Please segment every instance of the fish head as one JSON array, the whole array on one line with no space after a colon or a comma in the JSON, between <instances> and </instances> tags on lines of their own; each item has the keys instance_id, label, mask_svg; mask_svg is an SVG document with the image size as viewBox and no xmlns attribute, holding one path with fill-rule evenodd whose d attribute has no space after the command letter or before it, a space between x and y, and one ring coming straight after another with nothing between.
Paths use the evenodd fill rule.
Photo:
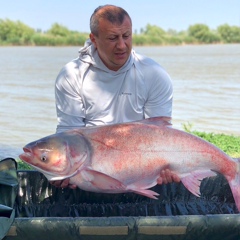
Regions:
<instances>
[{"instance_id":1,"label":"fish head","mask_svg":"<svg viewBox=\"0 0 240 240\"><path fill-rule=\"evenodd\" d=\"M88 150L86 144L81 135L80 136L68 133L59 133L41 139L30 143L23 147L24 152L18 157L23 161L42 173L50 180L59 180L67 178L75 175L88 158Z\"/></svg>"}]
</instances>

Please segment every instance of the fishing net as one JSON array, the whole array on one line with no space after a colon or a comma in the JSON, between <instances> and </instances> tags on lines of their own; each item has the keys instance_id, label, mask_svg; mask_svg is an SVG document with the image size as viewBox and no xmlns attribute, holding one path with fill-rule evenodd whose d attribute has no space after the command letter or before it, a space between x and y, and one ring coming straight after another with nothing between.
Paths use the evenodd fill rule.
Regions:
<instances>
[{"instance_id":1,"label":"fishing net","mask_svg":"<svg viewBox=\"0 0 240 240\"><path fill-rule=\"evenodd\" d=\"M190 193L181 183L175 183L164 185L158 185L151 189L161 194L158 200L151 199L134 193L116 194L108 194L88 192L78 189L73 190L68 188L63 189L53 187L41 173L33 171L18 171L19 185L19 193L16 200L16 216L21 217L82 217L137 216L166 216L189 215L224 214L230 214L238 212L229 186L225 178L221 175L203 180L201 186L201 197L199 198Z\"/></svg>"},{"instance_id":2,"label":"fishing net","mask_svg":"<svg viewBox=\"0 0 240 240\"><path fill-rule=\"evenodd\" d=\"M13 220L12 225L4 240L21 240L42 239L40 240L78 239L89 240L93 239L104 240L106 239L123 240L129 239L133 240L140 239L146 240L159 239L204 239L240 239L239 227L240 223L239 215L229 186L225 178L221 175L203 180L201 187L201 197L199 198L193 195L180 183L175 183L164 185L158 185L152 189L160 194L158 201L151 199L133 193L117 194L105 194L88 192L78 189L73 190L68 188L63 189L52 186L45 177L41 173L34 171L18 171L17 176L19 183L19 187L14 207L15 209L15 217L14 222L12 215L15 196L16 176L14 176L12 183L7 187L2 187L0 198L2 205L9 207L9 209L2 210L3 218L10 220L6 223L2 224L6 230L1 232L5 234ZM4 177L2 182L6 182Z\"/></svg>"}]
</instances>

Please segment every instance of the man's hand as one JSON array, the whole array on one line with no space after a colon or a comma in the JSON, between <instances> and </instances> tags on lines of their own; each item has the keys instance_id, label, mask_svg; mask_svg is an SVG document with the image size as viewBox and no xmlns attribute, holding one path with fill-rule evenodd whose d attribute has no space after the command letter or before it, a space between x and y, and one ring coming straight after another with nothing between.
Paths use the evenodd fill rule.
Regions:
<instances>
[{"instance_id":1,"label":"man's hand","mask_svg":"<svg viewBox=\"0 0 240 240\"><path fill-rule=\"evenodd\" d=\"M157 180L157 183L160 184L165 184L175 182L179 182L182 180L179 177L168 169L164 169L166 170L162 170L160 174L160 176Z\"/></svg>"},{"instance_id":2,"label":"man's hand","mask_svg":"<svg viewBox=\"0 0 240 240\"><path fill-rule=\"evenodd\" d=\"M50 181L50 185L51 184L56 187L62 188L66 188L68 187L72 189L76 189L77 187L77 185L71 184L69 183L70 179L68 177L67 179L54 181Z\"/></svg>"}]
</instances>

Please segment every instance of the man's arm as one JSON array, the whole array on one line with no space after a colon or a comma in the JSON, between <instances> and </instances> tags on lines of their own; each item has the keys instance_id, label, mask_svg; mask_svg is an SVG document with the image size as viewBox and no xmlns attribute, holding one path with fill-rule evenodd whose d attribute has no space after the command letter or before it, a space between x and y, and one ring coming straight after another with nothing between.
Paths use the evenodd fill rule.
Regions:
<instances>
[{"instance_id":1,"label":"man's arm","mask_svg":"<svg viewBox=\"0 0 240 240\"><path fill-rule=\"evenodd\" d=\"M80 80L77 66L75 62L71 62L62 69L57 77L55 84L55 98L57 118L58 120L57 132L68 130L74 128L81 127L85 126L84 120L85 116L85 111L83 101L82 101Z\"/></svg>"},{"instance_id":2,"label":"man's arm","mask_svg":"<svg viewBox=\"0 0 240 240\"><path fill-rule=\"evenodd\" d=\"M149 80L146 80L146 86L148 93L148 98L144 106L144 114L145 118L156 117L156 116L169 117L171 118L172 113L173 95L173 87L171 78L165 70L159 66L153 66L155 67L152 72L154 73L149 76ZM147 78L147 76L144 77Z\"/></svg>"},{"instance_id":3,"label":"man's arm","mask_svg":"<svg viewBox=\"0 0 240 240\"><path fill-rule=\"evenodd\" d=\"M144 111L145 118L155 117L158 116L167 117L171 119L172 111L173 90L172 81L170 77L166 71L160 66L155 65L150 73L149 77L152 80L147 82L148 90L148 94L149 98L145 104ZM165 184L175 182L180 182L180 178L174 173L168 169L166 169L161 171L158 181L157 179L158 184Z\"/></svg>"}]
</instances>

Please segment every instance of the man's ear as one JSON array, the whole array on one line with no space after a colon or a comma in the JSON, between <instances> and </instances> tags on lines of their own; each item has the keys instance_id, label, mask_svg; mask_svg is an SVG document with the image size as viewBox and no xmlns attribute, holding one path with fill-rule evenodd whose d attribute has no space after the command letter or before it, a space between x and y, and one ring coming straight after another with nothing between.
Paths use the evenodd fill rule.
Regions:
<instances>
[{"instance_id":1,"label":"man's ear","mask_svg":"<svg viewBox=\"0 0 240 240\"><path fill-rule=\"evenodd\" d=\"M95 48L97 48L96 38L93 33L90 33L89 36L92 43L94 44Z\"/></svg>"}]
</instances>

